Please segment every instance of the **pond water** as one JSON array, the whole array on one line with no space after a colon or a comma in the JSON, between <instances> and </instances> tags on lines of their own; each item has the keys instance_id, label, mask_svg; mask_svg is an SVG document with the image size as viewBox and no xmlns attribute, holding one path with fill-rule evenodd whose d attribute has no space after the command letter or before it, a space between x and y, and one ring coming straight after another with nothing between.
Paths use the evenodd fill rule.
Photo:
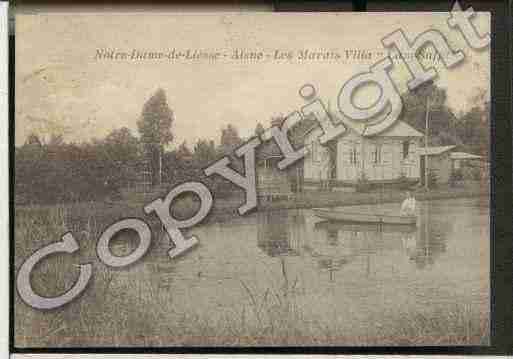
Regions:
<instances>
[{"instance_id":1,"label":"pond water","mask_svg":"<svg viewBox=\"0 0 513 359\"><path fill-rule=\"evenodd\" d=\"M175 261L167 261L168 267L155 268L151 280L158 281L160 289L172 294L173 307L178 311L218 320L239 313L242 307L258 306L269 293L288 293L292 295L304 321L336 325L337 330L357 331L355 323L359 323L359 328L387 325L388 318L397 312L417 313L464 303L477 308L486 318L489 298L489 210L487 200L476 198L419 202L419 222L417 227L386 226L380 230L374 225L328 223L317 218L311 210L291 210L257 213L223 223L194 228L192 232L200 239L199 247ZM381 204L381 209L390 212L398 211L399 203ZM345 207L354 211L366 206Z\"/></svg>"},{"instance_id":2,"label":"pond water","mask_svg":"<svg viewBox=\"0 0 513 359\"><path fill-rule=\"evenodd\" d=\"M133 346L135 335L151 335L157 339L151 345L174 345L182 343L197 345L233 343L229 338L260 333L249 345L288 344L291 338L279 338L275 336L306 335L304 339L292 340L294 344L319 345L358 345L380 332L381 337L371 344L389 344L382 335L426 336L433 335L443 337L447 332L467 337L465 343L482 344L483 338L468 339L470 328L477 320L486 327L489 316L489 202L483 198L418 201L419 220L416 227L391 225L379 229L373 225L333 223L320 220L308 209L273 211L236 218L227 223L210 224L193 228L190 232L199 238L199 246L180 257L170 260L165 253L170 244L163 240L135 265L113 273L113 279L109 286L110 296L100 296L92 289L88 295L96 295L99 317L122 318L124 322L112 328L112 335L119 336L118 345ZM378 209L392 213L399 212L400 203L382 204ZM420 314L438 323L411 323ZM98 341L92 337L89 344L83 335L76 343L97 345ZM192 341L179 339L180 332L194 336ZM441 342L429 337L419 344L436 344ZM344 207L353 212L372 206ZM86 297L76 304L85 306L90 299ZM216 340L206 340L217 335L226 337ZM413 332L403 329L405 325L414 327ZM316 341L318 335L329 339ZM426 335L426 327L434 329Z\"/></svg>"}]
</instances>

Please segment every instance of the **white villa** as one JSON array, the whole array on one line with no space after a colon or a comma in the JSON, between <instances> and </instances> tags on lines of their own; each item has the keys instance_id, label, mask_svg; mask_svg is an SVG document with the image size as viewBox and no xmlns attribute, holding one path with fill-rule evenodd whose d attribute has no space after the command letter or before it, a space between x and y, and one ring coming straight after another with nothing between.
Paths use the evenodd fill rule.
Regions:
<instances>
[{"instance_id":1,"label":"white villa","mask_svg":"<svg viewBox=\"0 0 513 359\"><path fill-rule=\"evenodd\" d=\"M345 133L325 145L320 144L318 138L322 133L321 128L317 126L309 130L304 136L304 143L310 150L304 161L303 176L305 189L316 189L328 182L333 189L353 187L361 180L365 179L372 183L392 183L405 178L413 183L420 180L420 161L419 148L424 135L403 121L397 121L394 125L381 133L371 137L365 137L361 135L354 129L348 128Z\"/></svg>"}]
</instances>

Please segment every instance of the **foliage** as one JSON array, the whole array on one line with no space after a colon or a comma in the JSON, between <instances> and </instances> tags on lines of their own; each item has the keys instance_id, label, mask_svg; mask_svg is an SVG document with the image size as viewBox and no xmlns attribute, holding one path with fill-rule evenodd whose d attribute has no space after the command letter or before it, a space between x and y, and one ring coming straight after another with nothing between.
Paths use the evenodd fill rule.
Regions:
<instances>
[{"instance_id":1,"label":"foliage","mask_svg":"<svg viewBox=\"0 0 513 359\"><path fill-rule=\"evenodd\" d=\"M166 95L163 89L158 89L148 100L144 105L142 110L141 117L137 123L138 129L142 143L149 143L163 145L169 144L173 139L173 135L171 131L171 127L174 119L173 113L169 107L167 102Z\"/></svg>"},{"instance_id":2,"label":"foliage","mask_svg":"<svg viewBox=\"0 0 513 359\"><path fill-rule=\"evenodd\" d=\"M61 135L55 134L45 142L38 133L30 134L23 145L15 148L15 184L16 200L22 203L52 203L95 200L110 196L137 179L142 163L146 167L148 158L152 175L159 172L159 157L162 156L162 180L168 187L192 179L204 182L218 195L222 193L233 193L241 189L219 176L206 177L202 170L221 156L229 156L231 168L242 173L244 169L243 160L232 153L243 141L235 125L229 124L222 128L217 148L212 139L204 138L197 140L191 150L185 142L173 150L166 150L166 146L173 141L172 125L174 120L173 112L168 105L164 90L158 89L144 105L137 126L140 137L134 136L128 128L115 129L104 138L81 143L67 143ZM489 114L490 104L483 95L474 101L475 106L456 117L446 103L446 91L429 83L403 96L404 108L402 119L420 131L424 131L427 99L430 98L430 116L429 121L430 145L460 145L459 150L481 155L486 158L490 142L489 135ZM317 125L314 120L306 118L290 130L289 137L294 148L302 146L302 133ZM368 180L363 174L357 184L357 191L366 191L371 188ZM468 178L479 179L482 171L478 168L469 173ZM302 166L300 161L288 170L295 181L297 166ZM437 182L436 173L429 173L429 184L433 187ZM266 128L259 122L255 129L255 134L261 133ZM330 157L333 161L336 153L329 142ZM275 123L282 121L283 117L277 116L270 120ZM330 111L331 116L338 121L336 111ZM156 184L155 174L151 181Z\"/></svg>"},{"instance_id":3,"label":"foliage","mask_svg":"<svg viewBox=\"0 0 513 359\"><path fill-rule=\"evenodd\" d=\"M159 157L162 156L164 146L170 143L173 139L173 135L171 129L174 118L172 110L168 106L166 95L163 89L159 89L144 104L140 119L137 123L138 130L140 134L140 139L144 146L145 154L150 160L153 175L161 170ZM155 185L157 176L154 175L151 182Z\"/></svg>"},{"instance_id":4,"label":"foliage","mask_svg":"<svg viewBox=\"0 0 513 359\"><path fill-rule=\"evenodd\" d=\"M260 136L265 130L263 125L259 122L258 122L255 129L255 133L253 133L257 136Z\"/></svg>"},{"instance_id":5,"label":"foliage","mask_svg":"<svg viewBox=\"0 0 513 359\"><path fill-rule=\"evenodd\" d=\"M428 119L429 129L429 146L459 145L459 150L481 155L486 157L488 153L489 143L489 126L490 120L489 105L489 101L485 101L483 97L476 99L475 106L469 111L460 115L457 117L448 106L446 102L447 95L446 90L438 87L433 82L429 82L403 95L403 111L400 118L424 134L425 131L426 113L428 100L429 98L429 115Z\"/></svg>"},{"instance_id":6,"label":"foliage","mask_svg":"<svg viewBox=\"0 0 513 359\"><path fill-rule=\"evenodd\" d=\"M199 139L195 145L194 148L193 161L195 166L200 168L204 167L213 162L217 158L217 154L214 142L211 139L210 141L203 139Z\"/></svg>"},{"instance_id":7,"label":"foliage","mask_svg":"<svg viewBox=\"0 0 513 359\"><path fill-rule=\"evenodd\" d=\"M242 140L239 135L238 131L236 127L230 124L229 124L221 130L220 147L220 152L225 155L229 155L232 151L242 144Z\"/></svg>"}]
</instances>

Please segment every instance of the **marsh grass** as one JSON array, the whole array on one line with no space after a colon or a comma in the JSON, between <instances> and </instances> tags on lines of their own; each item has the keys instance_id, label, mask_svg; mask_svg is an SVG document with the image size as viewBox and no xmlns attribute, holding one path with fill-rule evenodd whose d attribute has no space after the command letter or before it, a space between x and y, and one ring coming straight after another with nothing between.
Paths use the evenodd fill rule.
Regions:
<instances>
[{"instance_id":1,"label":"marsh grass","mask_svg":"<svg viewBox=\"0 0 513 359\"><path fill-rule=\"evenodd\" d=\"M72 231L80 245L80 252L70 256L56 256L42 263L34 273L32 281L35 290L44 295L54 295L61 292L76 280L78 272L73 265L89 262L94 266L93 279L82 297L61 308L49 311L35 311L22 302L19 296L15 294L15 347L137 346L242 346L363 345L477 345L488 344L489 330L487 315L482 313L479 308L464 304L430 307L418 312L384 312L385 318L372 318L362 323L352 323L349 331L345 318L336 316L328 322L312 316L298 300L297 279L279 288L270 287L262 291L241 280L239 288L245 299L239 305L208 316L179 308L165 279L172 276L174 267L165 256L159 256L167 249L157 240L143 261L127 269L113 270L100 263L95 256L95 242L112 217L100 223L96 218L103 218L104 213L93 217L94 205L74 209L75 218L70 218L70 207L33 207L15 211L15 262L16 270L29 255L39 248L57 240L67 231Z\"/></svg>"}]
</instances>

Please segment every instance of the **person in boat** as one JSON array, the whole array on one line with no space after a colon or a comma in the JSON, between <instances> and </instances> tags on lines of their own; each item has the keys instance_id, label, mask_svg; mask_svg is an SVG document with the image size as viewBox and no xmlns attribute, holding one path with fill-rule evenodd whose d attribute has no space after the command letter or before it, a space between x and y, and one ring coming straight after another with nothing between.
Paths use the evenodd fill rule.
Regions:
<instances>
[{"instance_id":1,"label":"person in boat","mask_svg":"<svg viewBox=\"0 0 513 359\"><path fill-rule=\"evenodd\" d=\"M409 191L407 191L405 200L402 203L400 213L401 216L415 216L416 208L416 201Z\"/></svg>"}]
</instances>

